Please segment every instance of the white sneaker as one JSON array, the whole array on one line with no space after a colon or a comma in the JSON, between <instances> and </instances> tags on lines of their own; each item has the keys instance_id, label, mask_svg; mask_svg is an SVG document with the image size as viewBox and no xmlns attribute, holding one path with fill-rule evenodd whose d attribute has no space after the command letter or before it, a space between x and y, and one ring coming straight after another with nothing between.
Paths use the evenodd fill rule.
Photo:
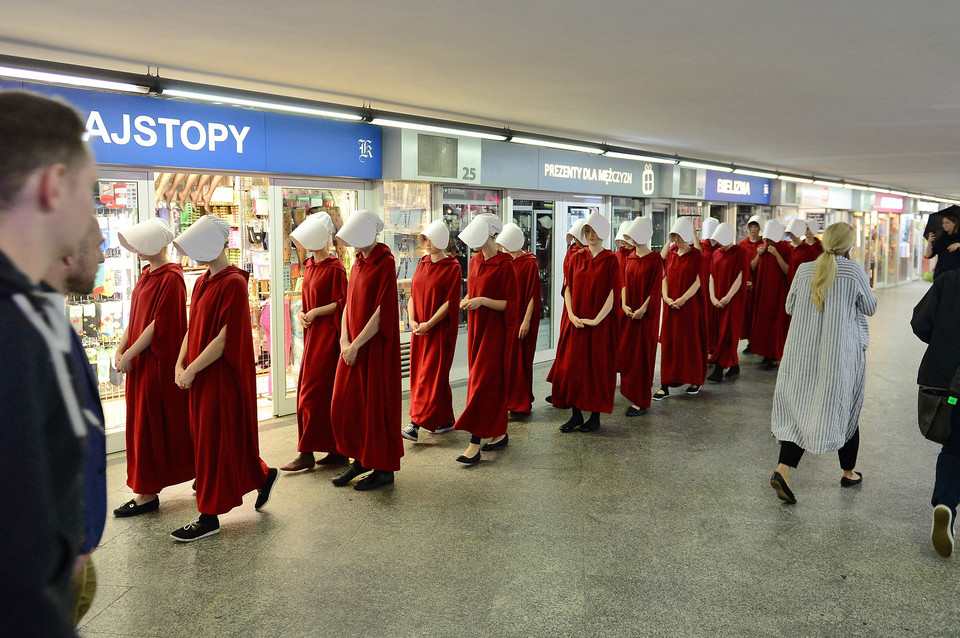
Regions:
<instances>
[{"instance_id":1,"label":"white sneaker","mask_svg":"<svg viewBox=\"0 0 960 638\"><path fill-rule=\"evenodd\" d=\"M950 557L954 548L953 519L952 512L946 505L940 504L934 508L931 539L935 549L942 557Z\"/></svg>"},{"instance_id":2,"label":"white sneaker","mask_svg":"<svg viewBox=\"0 0 960 638\"><path fill-rule=\"evenodd\" d=\"M411 423L407 426L402 429L401 432L402 437L413 442L418 442L418 433L419 427Z\"/></svg>"}]
</instances>

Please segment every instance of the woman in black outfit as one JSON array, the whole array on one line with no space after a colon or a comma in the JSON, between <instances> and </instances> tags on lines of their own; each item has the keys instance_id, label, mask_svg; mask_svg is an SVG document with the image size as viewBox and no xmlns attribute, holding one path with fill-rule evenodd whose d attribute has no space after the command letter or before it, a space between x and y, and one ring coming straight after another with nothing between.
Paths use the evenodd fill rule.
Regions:
<instances>
[{"instance_id":1,"label":"woman in black outfit","mask_svg":"<svg viewBox=\"0 0 960 638\"><path fill-rule=\"evenodd\" d=\"M943 232L939 234L932 232L928 235L928 243L923 254L925 258L930 259L936 256L937 262L934 271L935 279L947 272L960 268L960 215L954 212L945 212L942 219Z\"/></svg>"}]
</instances>

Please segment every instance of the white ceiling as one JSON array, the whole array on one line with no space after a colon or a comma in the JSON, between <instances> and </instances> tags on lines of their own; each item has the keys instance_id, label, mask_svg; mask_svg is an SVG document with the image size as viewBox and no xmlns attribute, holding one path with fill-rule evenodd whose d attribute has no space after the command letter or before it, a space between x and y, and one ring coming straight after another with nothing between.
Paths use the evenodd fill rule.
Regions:
<instances>
[{"instance_id":1,"label":"white ceiling","mask_svg":"<svg viewBox=\"0 0 960 638\"><path fill-rule=\"evenodd\" d=\"M666 2L619 0L330 1L168 0L162 3L64 0L31 3L6 0L0 23L0 53L143 73L149 64L166 77L331 101L519 129L792 172L808 173L953 197L960 196L960 65L955 50L960 24L960 2L952 1L851 0L674 0Z\"/></svg>"}]
</instances>

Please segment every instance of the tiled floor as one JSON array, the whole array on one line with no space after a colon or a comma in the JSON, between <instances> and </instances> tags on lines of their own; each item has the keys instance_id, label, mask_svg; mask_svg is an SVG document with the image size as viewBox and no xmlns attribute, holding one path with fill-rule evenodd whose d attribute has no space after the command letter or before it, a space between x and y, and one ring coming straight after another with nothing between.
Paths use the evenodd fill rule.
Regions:
<instances>
[{"instance_id":1,"label":"tiled floor","mask_svg":"<svg viewBox=\"0 0 960 638\"><path fill-rule=\"evenodd\" d=\"M109 519L103 546L94 554L102 587L80 631L85 636L392 636L955 636L960 583L955 560L938 557L929 545L930 497L937 446L921 439L915 424L915 375L923 347L908 329L910 311L927 286L918 283L879 293L880 311L872 321L866 399L862 417L861 488L840 489L836 455L807 456L791 479L800 504L783 506L768 485L778 449L768 430L774 374L760 370L754 357L744 357L741 379L707 387L697 397L672 396L641 417L626 419L622 397L596 434L557 432L567 415L544 404L546 366L536 369L538 403L531 418L512 424L510 446L470 468L453 462L467 442L467 434L422 435L420 444L409 444L395 486L367 493L331 486L332 469L283 476L266 511L256 514L251 493L243 506L222 517L222 534L189 545L174 544L167 533L195 517L195 501L187 483L164 491L160 511L136 519ZM281 465L295 454L296 426L289 418L264 425L260 436L262 456L270 465ZM122 455L109 461L110 507L129 499ZM454 390L458 410L464 405L465 387Z\"/></svg>"}]
</instances>

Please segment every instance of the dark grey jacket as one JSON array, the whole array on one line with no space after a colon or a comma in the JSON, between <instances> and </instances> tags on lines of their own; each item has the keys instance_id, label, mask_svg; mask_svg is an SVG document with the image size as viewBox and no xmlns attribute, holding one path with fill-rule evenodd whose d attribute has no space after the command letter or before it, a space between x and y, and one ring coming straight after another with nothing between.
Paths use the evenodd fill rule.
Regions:
<instances>
[{"instance_id":1,"label":"dark grey jacket","mask_svg":"<svg viewBox=\"0 0 960 638\"><path fill-rule=\"evenodd\" d=\"M0 349L6 358L0 370L0 467L3 471L3 513L0 517L0 636L34 636L55 637L76 635L67 619L71 616L72 598L70 583L81 535L82 470L86 451L85 424L78 410L76 387L62 345L70 329L61 312L58 319L49 304L4 254L0 252Z\"/></svg>"},{"instance_id":2,"label":"dark grey jacket","mask_svg":"<svg viewBox=\"0 0 960 638\"><path fill-rule=\"evenodd\" d=\"M914 309L911 325L916 336L929 345L921 362L918 373L918 385L941 388L947 388L960 363L960 270L953 270L946 273L935 279L929 290Z\"/></svg>"}]
</instances>

